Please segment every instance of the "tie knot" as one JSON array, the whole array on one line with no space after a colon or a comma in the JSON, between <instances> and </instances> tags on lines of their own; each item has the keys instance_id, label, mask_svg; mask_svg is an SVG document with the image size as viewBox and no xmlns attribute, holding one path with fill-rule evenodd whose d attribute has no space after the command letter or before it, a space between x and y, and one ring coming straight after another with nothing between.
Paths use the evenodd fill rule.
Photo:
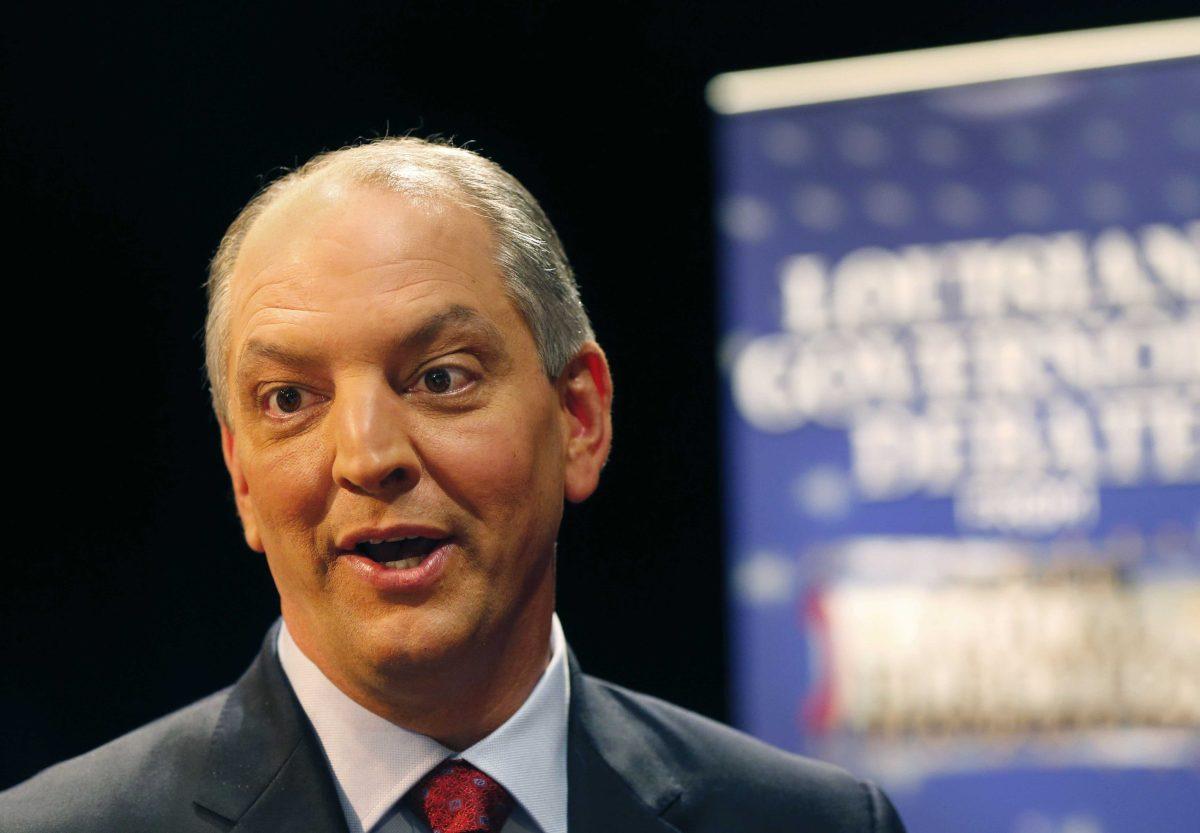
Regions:
<instances>
[{"instance_id":1,"label":"tie knot","mask_svg":"<svg viewBox=\"0 0 1200 833\"><path fill-rule=\"evenodd\" d=\"M409 803L418 816L424 820L433 833L495 833L501 829L512 809L513 801L508 792L497 782L478 769L462 760L444 762L427 775L409 792Z\"/></svg>"}]
</instances>

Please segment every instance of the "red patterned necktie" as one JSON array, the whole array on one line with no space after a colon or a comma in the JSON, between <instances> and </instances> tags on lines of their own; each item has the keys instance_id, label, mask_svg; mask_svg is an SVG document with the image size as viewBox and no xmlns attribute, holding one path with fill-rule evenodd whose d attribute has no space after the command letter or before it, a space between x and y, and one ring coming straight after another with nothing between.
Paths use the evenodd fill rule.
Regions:
<instances>
[{"instance_id":1,"label":"red patterned necktie","mask_svg":"<svg viewBox=\"0 0 1200 833\"><path fill-rule=\"evenodd\" d=\"M433 833L497 833L503 826L513 806L512 798L502 786L480 770L461 760L448 760L430 772L408 794L408 802L419 818L424 820Z\"/></svg>"}]
</instances>

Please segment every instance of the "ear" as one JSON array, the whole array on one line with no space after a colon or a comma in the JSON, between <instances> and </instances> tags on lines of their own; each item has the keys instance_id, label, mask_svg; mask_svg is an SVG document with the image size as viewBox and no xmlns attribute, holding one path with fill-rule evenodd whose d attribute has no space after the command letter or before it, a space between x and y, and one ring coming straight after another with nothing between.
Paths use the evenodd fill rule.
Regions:
<instances>
[{"instance_id":1,"label":"ear","mask_svg":"<svg viewBox=\"0 0 1200 833\"><path fill-rule=\"evenodd\" d=\"M594 342L586 342L559 377L558 387L564 420L565 458L565 498L572 502L582 502L597 489L600 472L606 461L611 447L612 425L611 417L612 383L608 362L602 349Z\"/></svg>"},{"instance_id":2,"label":"ear","mask_svg":"<svg viewBox=\"0 0 1200 833\"><path fill-rule=\"evenodd\" d=\"M222 451L226 467L230 475L238 513L242 523L246 542L251 549L260 553L265 552L257 527L257 522L247 481L243 473L236 449L235 434L221 421L220 426Z\"/></svg>"}]
</instances>

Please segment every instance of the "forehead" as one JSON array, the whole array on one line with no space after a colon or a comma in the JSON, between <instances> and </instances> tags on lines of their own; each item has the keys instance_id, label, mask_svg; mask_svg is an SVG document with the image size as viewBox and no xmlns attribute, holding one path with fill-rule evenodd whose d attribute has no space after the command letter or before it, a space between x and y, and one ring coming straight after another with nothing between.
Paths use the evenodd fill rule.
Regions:
<instances>
[{"instance_id":1,"label":"forehead","mask_svg":"<svg viewBox=\"0 0 1200 833\"><path fill-rule=\"evenodd\" d=\"M448 198L407 196L380 185L358 183L335 171L316 175L289 188L255 220L242 242L232 278L234 293L250 293L287 274L346 275L410 260L440 262L459 270L499 277L494 265L492 233L483 219Z\"/></svg>"},{"instance_id":2,"label":"forehead","mask_svg":"<svg viewBox=\"0 0 1200 833\"><path fill-rule=\"evenodd\" d=\"M253 224L243 242L230 282L230 333L234 348L228 360L236 358L238 344L252 333L290 323L315 327L332 316L350 316L365 325L386 313L391 316L428 312L437 304L474 307L498 321L516 313L507 297L495 258L492 233L482 218L448 199L416 199L375 185L355 183L344 177L319 175L283 193Z\"/></svg>"}]
</instances>

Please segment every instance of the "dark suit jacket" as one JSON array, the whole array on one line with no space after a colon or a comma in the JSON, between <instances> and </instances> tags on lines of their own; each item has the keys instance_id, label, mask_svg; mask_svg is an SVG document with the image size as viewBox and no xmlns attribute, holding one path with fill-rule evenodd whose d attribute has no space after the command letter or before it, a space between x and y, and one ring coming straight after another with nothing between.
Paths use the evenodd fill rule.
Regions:
<instances>
[{"instance_id":1,"label":"dark suit jacket","mask_svg":"<svg viewBox=\"0 0 1200 833\"><path fill-rule=\"evenodd\" d=\"M0 831L94 833L209 833L213 831L345 833L346 823L323 752L283 672L275 651L277 626L270 631L258 657L237 684L84 755L51 768L0 795ZM568 821L570 833L764 833L779 831L823 833L902 833L903 827L887 798L873 785L860 782L836 767L783 753L720 724L648 696L634 693L582 674L572 655L568 747Z\"/></svg>"}]
</instances>

